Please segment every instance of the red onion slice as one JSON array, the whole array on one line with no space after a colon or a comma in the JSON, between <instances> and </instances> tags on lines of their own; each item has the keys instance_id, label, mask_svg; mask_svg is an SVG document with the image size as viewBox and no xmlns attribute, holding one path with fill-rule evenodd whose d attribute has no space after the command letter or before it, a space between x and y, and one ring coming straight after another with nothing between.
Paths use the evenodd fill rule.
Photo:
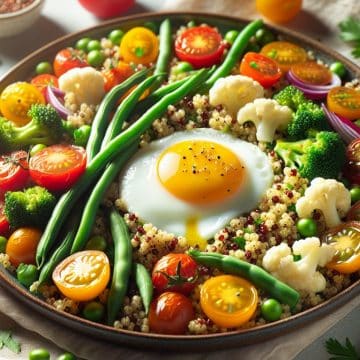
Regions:
<instances>
[{"instance_id":1,"label":"red onion slice","mask_svg":"<svg viewBox=\"0 0 360 360\"><path fill-rule=\"evenodd\" d=\"M68 115L72 114L71 113L63 104L59 99L58 96L61 97L65 96L64 95L64 94L61 90L55 91L53 87L47 86L46 91L46 99L48 103L52 105L62 118L66 119ZM57 92L60 95L56 95Z\"/></svg>"}]
</instances>

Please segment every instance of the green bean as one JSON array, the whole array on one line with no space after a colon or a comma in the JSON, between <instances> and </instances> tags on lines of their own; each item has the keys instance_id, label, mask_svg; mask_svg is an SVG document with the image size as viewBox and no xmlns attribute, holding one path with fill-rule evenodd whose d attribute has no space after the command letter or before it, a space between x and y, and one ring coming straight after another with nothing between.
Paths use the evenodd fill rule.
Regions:
<instances>
[{"instance_id":1,"label":"green bean","mask_svg":"<svg viewBox=\"0 0 360 360\"><path fill-rule=\"evenodd\" d=\"M154 75L149 77L140 83L121 103L118 107L111 122L108 127L103 138L100 149L103 149L109 141L119 134L122 128L125 119L127 119L130 115L138 101L138 100L147 89L151 87L154 83L161 75Z\"/></svg>"},{"instance_id":2,"label":"green bean","mask_svg":"<svg viewBox=\"0 0 360 360\"><path fill-rule=\"evenodd\" d=\"M139 290L140 295L144 306L145 312L147 315L149 310L150 305L153 295L153 285L151 277L148 271L145 267L145 266L139 263L134 263L133 266L133 272L135 276L135 281Z\"/></svg>"},{"instance_id":3,"label":"green bean","mask_svg":"<svg viewBox=\"0 0 360 360\"><path fill-rule=\"evenodd\" d=\"M207 77L208 73L206 69L202 69L188 79L185 83L175 90L164 97L147 111L132 125L111 141L108 144L102 151L98 153L88 165L85 172L69 191L62 195L54 209L37 247L36 260L38 267L42 266L57 236L62 225L75 203L88 188L101 172L105 166L127 147L136 140L150 127L153 121L161 116L166 110L169 105L179 102L182 98L202 84Z\"/></svg>"},{"instance_id":4,"label":"green bean","mask_svg":"<svg viewBox=\"0 0 360 360\"><path fill-rule=\"evenodd\" d=\"M239 60L247 45L251 37L255 35L256 31L263 26L263 21L260 19L253 21L246 26L239 34L236 38L234 42L226 56L224 61L206 81L204 85L201 89L202 93L203 92L207 91L219 78L224 77L230 74L233 68Z\"/></svg>"},{"instance_id":5,"label":"green bean","mask_svg":"<svg viewBox=\"0 0 360 360\"><path fill-rule=\"evenodd\" d=\"M107 321L109 325L113 325L114 322L122 304L127 290L131 270L132 260L132 247L130 237L126 223L116 208L112 208L110 212L110 228L112 237L114 244L114 263L111 286L108 297L107 306Z\"/></svg>"},{"instance_id":6,"label":"green bean","mask_svg":"<svg viewBox=\"0 0 360 360\"><path fill-rule=\"evenodd\" d=\"M215 253L201 252L197 250L191 249L188 252L191 257L197 262L203 265L217 268L225 273L233 274L244 277L251 281L255 285L268 293L273 297L283 303L290 305L291 308L295 307L301 295L294 289L282 282L278 280L263 269L258 266L254 265L231 256Z\"/></svg>"},{"instance_id":7,"label":"green bean","mask_svg":"<svg viewBox=\"0 0 360 360\"><path fill-rule=\"evenodd\" d=\"M83 249L89 236L96 217L97 210L106 191L122 167L135 151L137 147L137 142L127 149L119 156L108 165L103 174L93 189L86 203L77 232L72 245L70 253L72 254Z\"/></svg>"},{"instance_id":8,"label":"green bean","mask_svg":"<svg viewBox=\"0 0 360 360\"><path fill-rule=\"evenodd\" d=\"M105 97L101 103L93 121L86 149L87 153L88 161L92 160L92 159L99 150L101 144L102 138L108 125L108 118L116 103L121 96L127 92L130 88L139 83L145 79L148 72L148 70L143 70L136 73L120 84L114 87Z\"/></svg>"}]
</instances>

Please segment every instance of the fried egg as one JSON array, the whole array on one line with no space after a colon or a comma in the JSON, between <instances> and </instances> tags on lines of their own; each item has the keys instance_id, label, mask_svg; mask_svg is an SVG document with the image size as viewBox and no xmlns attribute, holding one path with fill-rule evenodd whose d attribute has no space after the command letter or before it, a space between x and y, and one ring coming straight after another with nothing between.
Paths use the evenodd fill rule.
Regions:
<instances>
[{"instance_id":1,"label":"fried egg","mask_svg":"<svg viewBox=\"0 0 360 360\"><path fill-rule=\"evenodd\" d=\"M120 176L120 197L124 202L129 212L136 213L142 220L170 233L185 236L189 244L204 249L208 240L235 217L255 209L273 180L273 172L269 159L257 146L224 133L211 129L203 128L186 131L180 131L159 140L154 141L137 152L128 163Z\"/></svg>"}]
</instances>

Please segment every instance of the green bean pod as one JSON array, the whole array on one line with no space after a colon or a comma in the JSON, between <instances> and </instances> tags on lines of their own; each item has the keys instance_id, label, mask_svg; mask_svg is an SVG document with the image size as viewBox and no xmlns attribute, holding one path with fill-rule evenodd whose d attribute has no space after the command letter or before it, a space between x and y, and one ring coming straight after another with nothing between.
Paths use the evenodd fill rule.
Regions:
<instances>
[{"instance_id":1,"label":"green bean pod","mask_svg":"<svg viewBox=\"0 0 360 360\"><path fill-rule=\"evenodd\" d=\"M112 326L123 303L124 297L125 297L131 272L132 260L132 247L130 237L126 223L116 208L112 208L110 211L110 228L112 237L114 244L114 264L112 276L112 281L107 302L107 323Z\"/></svg>"},{"instance_id":2,"label":"green bean pod","mask_svg":"<svg viewBox=\"0 0 360 360\"><path fill-rule=\"evenodd\" d=\"M134 263L133 266L133 273L135 277L135 281L139 290L140 295L144 306L145 312L147 314L148 314L150 306L153 296L153 285L151 277L148 271L145 267L145 266L139 263Z\"/></svg>"},{"instance_id":3,"label":"green bean pod","mask_svg":"<svg viewBox=\"0 0 360 360\"><path fill-rule=\"evenodd\" d=\"M253 21L246 26L242 30L238 35L222 63L206 81L201 89L202 92L204 92L211 88L216 81L217 80L222 77L228 76L231 72L234 67L239 60L252 36L254 36L257 30L259 30L263 25L263 21L260 19L258 19Z\"/></svg>"},{"instance_id":4,"label":"green bean pod","mask_svg":"<svg viewBox=\"0 0 360 360\"><path fill-rule=\"evenodd\" d=\"M99 151L102 139L108 125L108 118L115 105L119 98L135 85L139 83L145 79L148 73L148 69L144 69L144 70L137 72L121 83L113 88L107 93L105 97L101 103L95 116L93 121L86 149L88 161L90 161L96 154Z\"/></svg>"},{"instance_id":5,"label":"green bean pod","mask_svg":"<svg viewBox=\"0 0 360 360\"><path fill-rule=\"evenodd\" d=\"M94 187L88 199L84 208L79 226L72 244L70 254L83 250L89 237L92 228L95 221L97 211L100 205L102 199L106 191L119 172L122 167L135 151L138 145L137 143L134 143L119 156L109 164L100 178Z\"/></svg>"},{"instance_id":6,"label":"green bean pod","mask_svg":"<svg viewBox=\"0 0 360 360\"><path fill-rule=\"evenodd\" d=\"M187 253L198 263L210 267L214 267L226 273L244 277L251 281L254 285L267 292L267 293L281 302L288 305L292 308L294 308L300 298L300 294L295 290L286 284L277 279L260 267L241 260L234 257L217 253L201 252L197 250L191 249Z\"/></svg>"},{"instance_id":7,"label":"green bean pod","mask_svg":"<svg viewBox=\"0 0 360 360\"><path fill-rule=\"evenodd\" d=\"M149 109L132 125L108 143L106 147L96 155L88 165L85 172L69 191L62 195L54 209L37 247L36 256L36 262L38 267L42 267L50 250L53 245L62 225L76 202L100 174L104 167L117 156L122 151L141 136L151 125L153 121L160 117L166 110L169 105L179 102L182 98L202 84L207 77L208 73L206 69L202 69L188 79L185 83L175 90L162 98L162 99Z\"/></svg>"}]
</instances>

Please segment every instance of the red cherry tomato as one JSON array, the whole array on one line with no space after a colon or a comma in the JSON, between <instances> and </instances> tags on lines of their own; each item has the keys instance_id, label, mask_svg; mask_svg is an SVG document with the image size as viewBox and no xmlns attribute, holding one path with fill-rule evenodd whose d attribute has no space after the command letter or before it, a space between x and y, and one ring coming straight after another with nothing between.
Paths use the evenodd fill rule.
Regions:
<instances>
[{"instance_id":1,"label":"red cherry tomato","mask_svg":"<svg viewBox=\"0 0 360 360\"><path fill-rule=\"evenodd\" d=\"M260 83L263 87L268 88L275 84L280 78L282 73L277 63L273 60L261 54L253 52L246 53L241 62L240 69L241 74L252 78Z\"/></svg>"},{"instance_id":2,"label":"red cherry tomato","mask_svg":"<svg viewBox=\"0 0 360 360\"><path fill-rule=\"evenodd\" d=\"M214 28L207 26L199 26L197 27L193 27L186 30L176 38L175 45L175 51L176 55L180 60L189 62L191 64L196 68L207 67L220 63L225 47L225 45L220 33Z\"/></svg>"},{"instance_id":3,"label":"red cherry tomato","mask_svg":"<svg viewBox=\"0 0 360 360\"><path fill-rule=\"evenodd\" d=\"M3 199L0 194L0 236L6 236L9 231L9 227L10 229L9 223L4 212L5 205L4 203L4 199Z\"/></svg>"},{"instance_id":4,"label":"red cherry tomato","mask_svg":"<svg viewBox=\"0 0 360 360\"><path fill-rule=\"evenodd\" d=\"M40 74L31 79L31 84L33 85L39 89L46 98L46 90L47 86L58 88L58 79L56 76L49 74Z\"/></svg>"},{"instance_id":5,"label":"red cherry tomato","mask_svg":"<svg viewBox=\"0 0 360 360\"><path fill-rule=\"evenodd\" d=\"M194 289L197 278L197 264L189 255L185 254L170 253L170 254L163 256L154 266L152 274L152 281L155 289L159 292L170 291L179 292L187 295Z\"/></svg>"},{"instance_id":6,"label":"red cherry tomato","mask_svg":"<svg viewBox=\"0 0 360 360\"><path fill-rule=\"evenodd\" d=\"M12 153L0 156L0 192L19 190L23 188L27 182L29 178L28 163L28 156L27 152L23 151L14 151Z\"/></svg>"},{"instance_id":7,"label":"red cherry tomato","mask_svg":"<svg viewBox=\"0 0 360 360\"><path fill-rule=\"evenodd\" d=\"M346 152L347 158L347 162L344 169L344 176L354 184L360 184L360 138L353 140L347 147Z\"/></svg>"},{"instance_id":8,"label":"red cherry tomato","mask_svg":"<svg viewBox=\"0 0 360 360\"><path fill-rule=\"evenodd\" d=\"M127 63L120 61L117 67L101 71L104 78L104 86L105 92L106 92L110 91L113 87L119 84L124 81L134 73L134 71L131 66Z\"/></svg>"},{"instance_id":9,"label":"red cherry tomato","mask_svg":"<svg viewBox=\"0 0 360 360\"><path fill-rule=\"evenodd\" d=\"M163 334L183 334L187 331L188 324L195 316L194 310L190 299L179 293L171 292L165 292L151 302L149 314L149 324L151 331Z\"/></svg>"},{"instance_id":10,"label":"red cherry tomato","mask_svg":"<svg viewBox=\"0 0 360 360\"><path fill-rule=\"evenodd\" d=\"M80 67L84 67L89 66L85 58L85 54L75 49L71 48L63 49L56 54L53 65L55 76L59 77L70 69Z\"/></svg>"},{"instance_id":11,"label":"red cherry tomato","mask_svg":"<svg viewBox=\"0 0 360 360\"><path fill-rule=\"evenodd\" d=\"M46 188L51 191L64 191L69 189L78 179L82 175L86 168L86 151L81 147L70 145L52 145L41 150L31 157L29 163L30 176L37 184Z\"/></svg>"},{"instance_id":12,"label":"red cherry tomato","mask_svg":"<svg viewBox=\"0 0 360 360\"><path fill-rule=\"evenodd\" d=\"M92 13L96 16L100 18L108 18L115 17L128 10L134 4L134 0L100 0L102 1L96 0L79 0L79 3L87 10Z\"/></svg>"}]
</instances>

